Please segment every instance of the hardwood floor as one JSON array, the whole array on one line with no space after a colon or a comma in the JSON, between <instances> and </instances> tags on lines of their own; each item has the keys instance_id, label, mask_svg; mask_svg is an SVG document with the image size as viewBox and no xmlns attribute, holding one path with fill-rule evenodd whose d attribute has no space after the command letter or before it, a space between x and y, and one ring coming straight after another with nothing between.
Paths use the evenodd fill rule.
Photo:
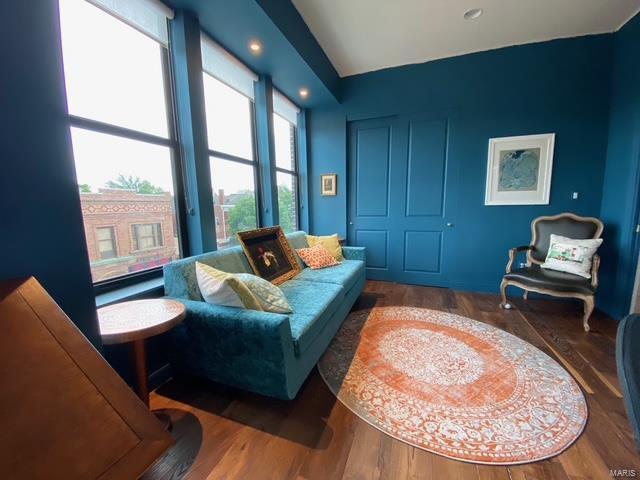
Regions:
<instances>
[{"instance_id":1,"label":"hardwood floor","mask_svg":"<svg viewBox=\"0 0 640 480\"><path fill-rule=\"evenodd\" d=\"M640 461L626 417L615 366L615 336L617 323L597 311L591 320L592 330L587 334L582 330L581 307L578 303L550 300L511 298L514 309L509 311L498 309L498 296L371 281L353 309L396 305L415 306L453 312L499 327L531 343L558 361L574 376L585 392L589 407L589 419L585 432L573 446L557 457L538 463L509 467L492 467L454 461L415 448L389 437L361 420L334 398L315 369L295 400L288 402L268 398L195 379L174 379L151 396L152 409L168 409L175 423L173 434L178 443L143 478L148 479L296 479L458 479L462 480L535 479L610 479L610 469L635 469L640 477Z\"/></svg>"}]
</instances>

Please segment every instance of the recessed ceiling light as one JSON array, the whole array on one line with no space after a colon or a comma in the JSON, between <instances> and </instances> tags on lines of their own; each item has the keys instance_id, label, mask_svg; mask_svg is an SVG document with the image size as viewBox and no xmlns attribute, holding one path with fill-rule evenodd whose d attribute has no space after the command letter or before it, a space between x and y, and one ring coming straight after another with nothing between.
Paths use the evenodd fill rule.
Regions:
<instances>
[{"instance_id":1,"label":"recessed ceiling light","mask_svg":"<svg viewBox=\"0 0 640 480\"><path fill-rule=\"evenodd\" d=\"M301 96L304 100L305 99L307 98L309 94L309 90L308 89L303 87L304 88L300 88L299 92L300 98Z\"/></svg>"},{"instance_id":2,"label":"recessed ceiling light","mask_svg":"<svg viewBox=\"0 0 640 480\"><path fill-rule=\"evenodd\" d=\"M259 55L262 51L262 45L259 41L255 40L253 40L249 42L249 48L251 52L255 55Z\"/></svg>"},{"instance_id":3,"label":"recessed ceiling light","mask_svg":"<svg viewBox=\"0 0 640 480\"><path fill-rule=\"evenodd\" d=\"M464 19L467 20L471 20L479 18L483 13L483 10L480 8L474 8L469 10L464 13Z\"/></svg>"}]
</instances>

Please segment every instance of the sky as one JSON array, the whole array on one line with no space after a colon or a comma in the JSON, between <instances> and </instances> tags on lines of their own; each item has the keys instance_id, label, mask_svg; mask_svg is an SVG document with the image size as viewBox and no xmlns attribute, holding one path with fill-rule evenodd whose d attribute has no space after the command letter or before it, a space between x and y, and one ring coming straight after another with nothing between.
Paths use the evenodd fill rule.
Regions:
<instances>
[{"instance_id":1,"label":"sky","mask_svg":"<svg viewBox=\"0 0 640 480\"><path fill-rule=\"evenodd\" d=\"M161 50L164 46L83 0L60 0L60 9L65 77L69 112L75 115L168 138L168 132L162 71ZM78 184L89 184L94 192L120 175L139 177L169 192L174 192L169 148L75 128L71 128ZM251 103L249 99L207 74L203 74L209 148L252 160ZM227 194L254 189L253 169L249 166L218 159L211 161L213 193L222 187ZM274 135L277 166L290 168L289 123L281 117L274 115ZM278 175L278 183L289 183L289 175Z\"/></svg>"}]
</instances>

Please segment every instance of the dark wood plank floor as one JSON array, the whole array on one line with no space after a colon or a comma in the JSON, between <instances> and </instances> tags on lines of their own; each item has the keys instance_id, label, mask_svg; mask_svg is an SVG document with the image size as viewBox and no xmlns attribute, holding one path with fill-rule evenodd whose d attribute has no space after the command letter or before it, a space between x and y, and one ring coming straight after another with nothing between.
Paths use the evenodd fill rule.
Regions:
<instances>
[{"instance_id":1,"label":"dark wood plank floor","mask_svg":"<svg viewBox=\"0 0 640 480\"><path fill-rule=\"evenodd\" d=\"M174 379L152 396L152 408L168 410L175 422L174 433L178 443L145 475L144 479L317 479L321 480L344 479L511 479L610 479L610 469L635 469L640 477L640 462L627 421L615 367L615 342L616 322L597 311L591 321L592 331L587 334L581 328L581 305L569 301L513 299L513 311L498 309L498 296L370 281L354 309L396 305L415 306L453 312L499 327L531 343L557 360L574 376L585 392L589 407L589 420L584 434L572 447L557 457L539 463L510 467L483 466L451 460L412 447L389 437L361 420L335 399L315 369L294 401L279 401L195 379Z\"/></svg>"}]
</instances>

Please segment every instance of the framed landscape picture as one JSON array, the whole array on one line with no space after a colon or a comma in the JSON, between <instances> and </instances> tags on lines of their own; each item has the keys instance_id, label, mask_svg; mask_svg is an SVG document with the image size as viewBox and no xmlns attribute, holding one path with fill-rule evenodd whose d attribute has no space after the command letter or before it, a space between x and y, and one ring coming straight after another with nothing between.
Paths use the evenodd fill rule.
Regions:
<instances>
[{"instance_id":1,"label":"framed landscape picture","mask_svg":"<svg viewBox=\"0 0 640 480\"><path fill-rule=\"evenodd\" d=\"M337 174L322 174L321 177L321 195L326 196L337 196Z\"/></svg>"},{"instance_id":2,"label":"framed landscape picture","mask_svg":"<svg viewBox=\"0 0 640 480\"><path fill-rule=\"evenodd\" d=\"M548 204L549 200L553 161L555 134L544 134L497 138L493 138L489 140L488 162L485 197L485 205L525 205Z\"/></svg>"},{"instance_id":3,"label":"framed landscape picture","mask_svg":"<svg viewBox=\"0 0 640 480\"><path fill-rule=\"evenodd\" d=\"M300 267L288 242L280 226L275 226L237 233L238 238L250 264L255 274L267 280L276 285L280 284L300 273Z\"/></svg>"}]
</instances>

